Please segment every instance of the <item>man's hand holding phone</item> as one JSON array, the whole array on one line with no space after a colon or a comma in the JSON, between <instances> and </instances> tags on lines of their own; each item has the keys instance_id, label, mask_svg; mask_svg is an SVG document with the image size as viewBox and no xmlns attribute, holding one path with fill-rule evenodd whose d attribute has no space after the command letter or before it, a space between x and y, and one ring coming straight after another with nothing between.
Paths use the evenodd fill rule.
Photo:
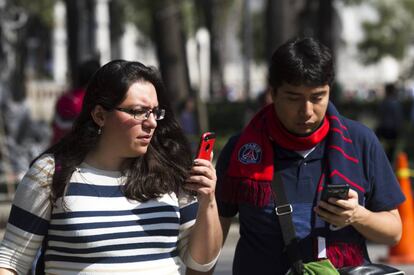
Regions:
<instances>
[{"instance_id":1,"label":"man's hand holding phone","mask_svg":"<svg viewBox=\"0 0 414 275\"><path fill-rule=\"evenodd\" d=\"M338 187L331 187L329 191L325 190L326 194L322 193L321 198L314 210L318 215L318 216L324 220L337 228L342 228L346 226L354 223L357 218L357 211L359 207L358 198L358 193L347 186L340 186Z\"/></svg>"},{"instance_id":2,"label":"man's hand holding phone","mask_svg":"<svg viewBox=\"0 0 414 275\"><path fill-rule=\"evenodd\" d=\"M328 202L329 198L333 198L346 200L348 197L349 189L349 185L347 184L338 184L334 185L330 184L331 185L327 185L323 190L321 196L321 200Z\"/></svg>"}]
</instances>

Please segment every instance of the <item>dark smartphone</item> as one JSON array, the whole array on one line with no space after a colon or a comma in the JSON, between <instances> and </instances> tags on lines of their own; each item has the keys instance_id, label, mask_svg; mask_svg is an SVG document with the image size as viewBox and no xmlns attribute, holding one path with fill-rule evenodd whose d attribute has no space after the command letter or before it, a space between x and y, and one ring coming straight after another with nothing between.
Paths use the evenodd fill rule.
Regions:
<instances>
[{"instance_id":1,"label":"dark smartphone","mask_svg":"<svg viewBox=\"0 0 414 275\"><path fill-rule=\"evenodd\" d=\"M207 132L202 134L197 152L196 158L210 160L211 153L213 150L216 138L216 136L214 132Z\"/></svg>"},{"instance_id":2,"label":"dark smartphone","mask_svg":"<svg viewBox=\"0 0 414 275\"><path fill-rule=\"evenodd\" d=\"M348 197L349 188L350 188L348 184L334 184L336 185L331 184L329 185L325 186L324 190L322 191L321 200L325 201L329 201L327 200L332 197L340 199L347 199Z\"/></svg>"}]
</instances>

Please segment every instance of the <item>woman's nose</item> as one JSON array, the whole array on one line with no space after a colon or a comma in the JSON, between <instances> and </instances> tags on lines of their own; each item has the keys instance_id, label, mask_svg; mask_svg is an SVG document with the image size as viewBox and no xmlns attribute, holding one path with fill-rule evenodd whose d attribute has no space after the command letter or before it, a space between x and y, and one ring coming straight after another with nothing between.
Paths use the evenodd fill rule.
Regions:
<instances>
[{"instance_id":1,"label":"woman's nose","mask_svg":"<svg viewBox=\"0 0 414 275\"><path fill-rule=\"evenodd\" d=\"M147 119L144 120L142 124L144 126L145 126L149 128L156 128L157 126L157 120L155 119L155 115L151 112Z\"/></svg>"}]
</instances>

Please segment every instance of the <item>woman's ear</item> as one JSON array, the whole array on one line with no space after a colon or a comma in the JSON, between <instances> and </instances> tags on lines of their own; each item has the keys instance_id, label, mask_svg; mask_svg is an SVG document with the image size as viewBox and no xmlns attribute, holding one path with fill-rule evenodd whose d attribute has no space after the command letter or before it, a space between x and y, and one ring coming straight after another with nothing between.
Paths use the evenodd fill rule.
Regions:
<instances>
[{"instance_id":1,"label":"woman's ear","mask_svg":"<svg viewBox=\"0 0 414 275\"><path fill-rule=\"evenodd\" d=\"M101 105L96 105L92 111L91 110L91 115L94 121L99 127L103 127L105 124L106 116L108 111L104 109Z\"/></svg>"}]
</instances>

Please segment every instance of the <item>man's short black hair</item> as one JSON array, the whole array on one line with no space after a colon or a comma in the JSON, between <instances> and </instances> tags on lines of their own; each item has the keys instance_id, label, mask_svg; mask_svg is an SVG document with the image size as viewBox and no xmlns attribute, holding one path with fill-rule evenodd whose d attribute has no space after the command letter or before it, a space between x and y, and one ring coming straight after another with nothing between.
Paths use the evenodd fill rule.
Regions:
<instances>
[{"instance_id":1,"label":"man's short black hair","mask_svg":"<svg viewBox=\"0 0 414 275\"><path fill-rule=\"evenodd\" d=\"M326 84L331 85L334 78L334 67L331 53L328 48L313 38L308 37L306 38L296 38L288 41L275 50L272 56L269 71L269 85L272 87L274 91L284 83L297 86L302 85L312 87L321 86Z\"/></svg>"}]
</instances>

